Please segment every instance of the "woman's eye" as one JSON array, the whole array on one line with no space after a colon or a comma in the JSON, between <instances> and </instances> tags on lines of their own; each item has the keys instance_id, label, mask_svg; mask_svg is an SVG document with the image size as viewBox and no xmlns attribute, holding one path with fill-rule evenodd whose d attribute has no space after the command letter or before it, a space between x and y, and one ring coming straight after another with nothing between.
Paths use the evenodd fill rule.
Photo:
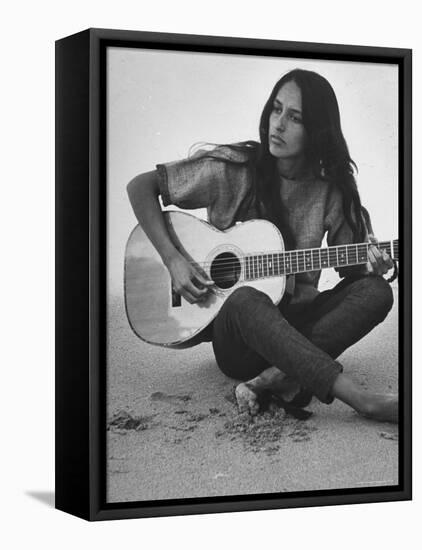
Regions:
<instances>
[{"instance_id":1,"label":"woman's eye","mask_svg":"<svg viewBox=\"0 0 422 550\"><path fill-rule=\"evenodd\" d=\"M291 114L290 117L290 119L296 123L302 123L302 121L301 117L298 116L294 114Z\"/></svg>"},{"instance_id":2,"label":"woman's eye","mask_svg":"<svg viewBox=\"0 0 422 550\"><path fill-rule=\"evenodd\" d=\"M282 111L283 110L279 107L274 106L273 108L273 112L277 113L275 114L280 114Z\"/></svg>"}]
</instances>

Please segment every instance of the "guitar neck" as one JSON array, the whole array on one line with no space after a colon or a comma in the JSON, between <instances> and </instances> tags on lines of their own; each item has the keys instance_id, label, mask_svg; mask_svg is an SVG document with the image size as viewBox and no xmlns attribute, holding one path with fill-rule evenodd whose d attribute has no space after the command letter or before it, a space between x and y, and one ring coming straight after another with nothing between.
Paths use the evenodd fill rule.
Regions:
<instances>
[{"instance_id":1,"label":"guitar neck","mask_svg":"<svg viewBox=\"0 0 422 550\"><path fill-rule=\"evenodd\" d=\"M250 280L266 277L304 273L329 268L337 268L365 264L368 260L368 250L372 243L355 244L332 246L324 248L306 249L244 256L246 280ZM392 241L378 242L377 246L381 251L386 251L389 256L395 260L399 260L399 243L397 239Z\"/></svg>"}]
</instances>

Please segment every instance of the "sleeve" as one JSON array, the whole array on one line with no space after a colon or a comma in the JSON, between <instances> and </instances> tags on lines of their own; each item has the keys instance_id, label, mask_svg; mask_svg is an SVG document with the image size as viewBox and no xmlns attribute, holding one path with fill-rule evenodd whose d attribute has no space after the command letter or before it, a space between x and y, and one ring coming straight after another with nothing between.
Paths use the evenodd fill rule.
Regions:
<instances>
[{"instance_id":1,"label":"sleeve","mask_svg":"<svg viewBox=\"0 0 422 550\"><path fill-rule=\"evenodd\" d=\"M182 160L157 165L159 186L164 206L172 204L183 209L209 208L217 203L225 204L242 191L243 179L239 177L233 177L234 172L238 173L243 163L242 159L231 158L227 148L222 147L212 151L200 150L190 157Z\"/></svg>"},{"instance_id":2,"label":"sleeve","mask_svg":"<svg viewBox=\"0 0 422 550\"><path fill-rule=\"evenodd\" d=\"M325 220L325 227L327 231L327 242L328 246L332 246L349 244L354 242L353 232L345 217L343 207L343 202L341 193L338 189L333 187L328 197ZM353 266L341 268L336 268L340 277L358 276L367 271L364 265ZM364 242L369 241L369 234L372 234L372 226L369 214L366 209L362 208L362 217L365 228Z\"/></svg>"}]
</instances>

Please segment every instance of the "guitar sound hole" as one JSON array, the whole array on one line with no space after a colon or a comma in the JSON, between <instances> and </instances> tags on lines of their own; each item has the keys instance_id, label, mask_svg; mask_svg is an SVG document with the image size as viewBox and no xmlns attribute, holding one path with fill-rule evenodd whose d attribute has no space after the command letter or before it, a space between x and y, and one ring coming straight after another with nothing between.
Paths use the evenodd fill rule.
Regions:
<instances>
[{"instance_id":1,"label":"guitar sound hole","mask_svg":"<svg viewBox=\"0 0 422 550\"><path fill-rule=\"evenodd\" d=\"M212 262L210 274L212 279L219 288L224 289L230 288L236 284L240 277L241 269L240 261L235 254L229 252L225 252L216 256Z\"/></svg>"}]
</instances>

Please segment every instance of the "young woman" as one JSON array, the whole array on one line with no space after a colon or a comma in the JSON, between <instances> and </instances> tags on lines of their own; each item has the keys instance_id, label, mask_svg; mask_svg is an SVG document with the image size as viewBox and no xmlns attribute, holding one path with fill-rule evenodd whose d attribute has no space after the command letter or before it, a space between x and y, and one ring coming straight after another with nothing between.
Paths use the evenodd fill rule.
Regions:
<instances>
[{"instance_id":1,"label":"young woman","mask_svg":"<svg viewBox=\"0 0 422 550\"><path fill-rule=\"evenodd\" d=\"M260 123L260 141L218 146L210 151L199 151L188 159L157 166L157 170L136 176L128 185L128 194L136 216L170 272L175 289L191 303L203 300L214 283L185 259L172 243L164 222L158 198L160 194L165 205L173 204L182 208L207 208L209 221L221 231L238 222L262 217L279 226L288 249L319 248L325 235L329 246L369 241L372 233L368 214L362 207L354 176L354 166L341 130L339 109L335 93L326 79L314 72L296 69L283 76L276 84L263 110ZM294 382L302 389L301 396L313 395L326 404L338 398L364 416L383 421L398 421L398 401L396 396L365 391L343 372L342 366L335 358L367 334L386 317L393 304L392 290L383 276L393 265L391 258L374 245L369 249L367 265L338 269L343 280L334 288L323 293L317 290L320 272L298 274L278 307L263 293L247 286L236 289L225 302L208 332L219 368L227 375L242 382L235 388L239 410L257 414L260 404L260 396L265 392L282 395Z\"/></svg>"}]
</instances>

